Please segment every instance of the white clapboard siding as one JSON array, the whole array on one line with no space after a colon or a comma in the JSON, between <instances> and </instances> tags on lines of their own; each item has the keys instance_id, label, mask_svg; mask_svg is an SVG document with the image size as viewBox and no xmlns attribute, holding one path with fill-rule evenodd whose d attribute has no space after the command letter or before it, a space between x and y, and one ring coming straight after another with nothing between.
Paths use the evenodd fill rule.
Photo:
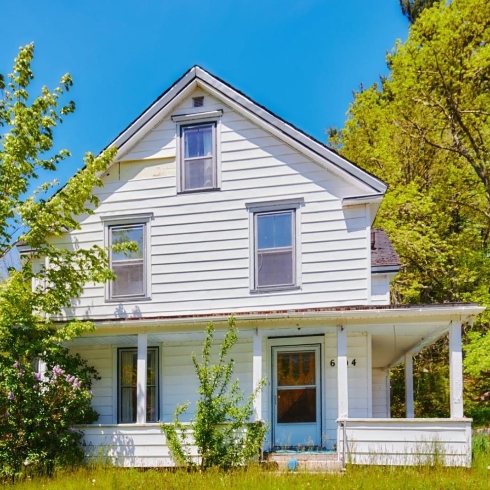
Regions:
<instances>
[{"instance_id":1,"label":"white clapboard siding","mask_svg":"<svg viewBox=\"0 0 490 490\"><path fill-rule=\"evenodd\" d=\"M352 184L338 177L212 97L204 93L204 110L223 110L223 115L218 126L221 167L221 191L177 194L176 185L177 125L168 117L157 124L106 173L105 186L94 191L101 202L93 215L83 217L80 229L58 239L57 243L68 248L104 246L104 225L101 218L152 212L154 217L148 223L151 236L147 255L150 278L151 301L129 301L116 305L105 302L105 285L87 284L83 295L66 311L66 315L89 316L93 318L114 318L123 311L144 316L223 312L236 312L368 304L368 256L367 216L363 205L342 209L342 198L359 192ZM250 294L251 234L248 203L279 200L300 198L305 201L298 211L300 219L301 250L296 259L301 263L300 289L263 294ZM190 97L173 110L174 115L189 110L193 105ZM198 89L194 94L203 94L202 89Z\"/></svg>"},{"instance_id":2,"label":"white clapboard siding","mask_svg":"<svg viewBox=\"0 0 490 490\"><path fill-rule=\"evenodd\" d=\"M373 418L386 418L390 417L390 404L389 381L389 370L376 368L372 370L372 414Z\"/></svg>"},{"instance_id":3,"label":"white clapboard siding","mask_svg":"<svg viewBox=\"0 0 490 490\"><path fill-rule=\"evenodd\" d=\"M447 466L471 466L471 420L467 419L359 419L346 420L345 435L343 429L339 427L338 436L338 442L339 454L345 454L346 460L356 464L397 465L443 464ZM347 442L344 453L344 439Z\"/></svg>"},{"instance_id":4,"label":"white clapboard siding","mask_svg":"<svg viewBox=\"0 0 490 490\"><path fill-rule=\"evenodd\" d=\"M184 343L179 345L173 344L163 344L162 349L162 357L161 380L162 392L161 396L162 406L160 411L162 421L168 422L172 420L176 407L183 403L189 402L189 408L182 417L183 422L191 421L195 413L195 404L198 398L198 390L199 386L194 366L191 357L192 352L196 354L198 361L201 359L202 343ZM247 396L252 392L252 342L239 341L234 347L229 357L235 361L233 381L238 379L240 387ZM213 346L212 355L216 360L217 346Z\"/></svg>"},{"instance_id":5,"label":"white clapboard siding","mask_svg":"<svg viewBox=\"0 0 490 490\"><path fill-rule=\"evenodd\" d=\"M101 379L93 381L92 386L93 397L92 402L92 407L96 410L99 415L97 423L104 424L113 423L113 405L115 401L113 398L113 391L115 379L113 376L113 347L106 345L102 346L98 345L85 348L78 347L72 350L72 353L78 353L82 358L87 360L90 365L96 368Z\"/></svg>"},{"instance_id":6,"label":"white clapboard siding","mask_svg":"<svg viewBox=\"0 0 490 490\"><path fill-rule=\"evenodd\" d=\"M390 304L390 283L388 275L384 274L373 274L371 280L371 303L375 305L385 305Z\"/></svg>"}]
</instances>

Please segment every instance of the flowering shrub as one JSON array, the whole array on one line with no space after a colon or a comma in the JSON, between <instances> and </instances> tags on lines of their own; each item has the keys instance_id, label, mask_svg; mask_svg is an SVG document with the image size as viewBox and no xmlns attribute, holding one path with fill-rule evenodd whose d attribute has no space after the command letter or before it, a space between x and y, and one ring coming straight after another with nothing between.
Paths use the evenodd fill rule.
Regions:
<instances>
[{"instance_id":1,"label":"flowering shrub","mask_svg":"<svg viewBox=\"0 0 490 490\"><path fill-rule=\"evenodd\" d=\"M97 375L80 357L69 355L66 349L58 346L53 357L53 351L44 354L55 359L44 359L47 369L43 372L38 370L35 360L26 358L18 359L0 357L0 476L13 478L26 474L51 474L55 468L80 463L84 456L82 441L83 433L75 428L76 424L91 423L97 420L98 415L90 406L92 395L90 391L91 380ZM51 366L52 361L58 363Z\"/></svg>"}]
</instances>

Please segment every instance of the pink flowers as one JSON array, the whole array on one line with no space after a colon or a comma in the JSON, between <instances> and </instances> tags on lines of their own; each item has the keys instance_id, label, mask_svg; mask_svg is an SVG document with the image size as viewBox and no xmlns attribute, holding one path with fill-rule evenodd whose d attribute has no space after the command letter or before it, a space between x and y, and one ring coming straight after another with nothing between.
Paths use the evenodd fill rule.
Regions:
<instances>
[{"instance_id":1,"label":"pink flowers","mask_svg":"<svg viewBox=\"0 0 490 490\"><path fill-rule=\"evenodd\" d=\"M73 384L73 388L80 388L82 384L82 383L79 379L74 376L70 375L67 375L66 377L66 381Z\"/></svg>"},{"instance_id":2,"label":"pink flowers","mask_svg":"<svg viewBox=\"0 0 490 490\"><path fill-rule=\"evenodd\" d=\"M41 380L42 376L43 375L39 372L38 372L34 374L35 379L39 381Z\"/></svg>"},{"instance_id":3,"label":"pink flowers","mask_svg":"<svg viewBox=\"0 0 490 490\"><path fill-rule=\"evenodd\" d=\"M63 376L62 375L66 372L58 365L57 365L53 367L53 373L55 377Z\"/></svg>"},{"instance_id":4,"label":"pink flowers","mask_svg":"<svg viewBox=\"0 0 490 490\"><path fill-rule=\"evenodd\" d=\"M8 399L11 400L15 400L15 396L13 392L9 392L8 395Z\"/></svg>"}]
</instances>

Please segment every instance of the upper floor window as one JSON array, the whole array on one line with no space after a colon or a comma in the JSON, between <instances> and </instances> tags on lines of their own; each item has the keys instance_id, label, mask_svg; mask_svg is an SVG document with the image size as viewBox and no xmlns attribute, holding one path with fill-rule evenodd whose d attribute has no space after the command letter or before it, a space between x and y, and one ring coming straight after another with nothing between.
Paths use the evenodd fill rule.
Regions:
<instances>
[{"instance_id":1,"label":"upper floor window","mask_svg":"<svg viewBox=\"0 0 490 490\"><path fill-rule=\"evenodd\" d=\"M217 169L216 146L216 122L185 126L181 126L181 173L181 191L188 191L212 189L217 188Z\"/></svg>"},{"instance_id":2,"label":"upper floor window","mask_svg":"<svg viewBox=\"0 0 490 490\"><path fill-rule=\"evenodd\" d=\"M110 265L112 269L117 276L115 280L110 282L109 289L109 299L115 300L126 298L138 298L147 296L146 285L146 265L145 256L146 242L145 237L146 233L145 229L147 225L143 224L119 225L109 227L109 237L111 249L110 256ZM115 245L126 243L127 242L132 242L134 248L131 250L123 250L119 251L112 248Z\"/></svg>"},{"instance_id":3,"label":"upper floor window","mask_svg":"<svg viewBox=\"0 0 490 490\"><path fill-rule=\"evenodd\" d=\"M250 241L251 255L251 273L250 286L252 292L265 292L299 288L301 284L301 241L300 230L301 216L300 209L304 202L302 198L265 202L259 202L247 203L246 207L250 212L250 224L251 236Z\"/></svg>"},{"instance_id":4,"label":"upper floor window","mask_svg":"<svg viewBox=\"0 0 490 490\"><path fill-rule=\"evenodd\" d=\"M255 275L256 289L276 287L286 287L295 285L295 265L294 242L294 210L276 212L258 213L255 216L256 226Z\"/></svg>"}]
</instances>

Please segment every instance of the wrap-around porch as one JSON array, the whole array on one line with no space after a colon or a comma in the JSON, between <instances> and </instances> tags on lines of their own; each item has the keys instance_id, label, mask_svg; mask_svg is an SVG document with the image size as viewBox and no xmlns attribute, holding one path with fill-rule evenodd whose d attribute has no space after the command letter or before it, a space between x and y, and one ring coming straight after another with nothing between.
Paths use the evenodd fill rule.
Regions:
<instances>
[{"instance_id":1,"label":"wrap-around porch","mask_svg":"<svg viewBox=\"0 0 490 490\"><path fill-rule=\"evenodd\" d=\"M483 309L474 305L436 305L423 307L364 307L280 313L237 315L241 343L239 358L243 359L239 375L242 387L249 394L265 376L267 383L254 401L254 418L265 422L269 428L263 451L292 449L309 451L329 450L344 464L425 464L439 461L446 465L467 466L471 465L471 419L464 418L461 334L462 323L471 321ZM109 410L101 423L83 427L90 452L107 455L117 464L125 466L173 466L173 462L158 424L148 422L149 389L147 379L149 346L161 345L160 357L167 359L178 346L188 343L198 353L206 318L177 326L174 321L136 319L123 325L107 322L99 324L96 333L73 342L71 347L82 352L89 360L95 346L114 352L129 345L136 349L135 421L123 424L118 417L118 399L117 362L112 362L111 380L106 382L113 395ZM414 419L412 356L448 332L449 339L450 391L450 419ZM171 407L193 398L198 385L187 382L187 371L181 368L182 384L178 390L169 388L179 382L178 372L173 374L171 363L162 361L160 366L158 420L169 423ZM405 365L406 418L390 418L389 369L403 361ZM226 316L214 318L217 333L224 331ZM94 404L105 389L94 385ZM180 401L176 399L175 393L181 393Z\"/></svg>"}]
</instances>

